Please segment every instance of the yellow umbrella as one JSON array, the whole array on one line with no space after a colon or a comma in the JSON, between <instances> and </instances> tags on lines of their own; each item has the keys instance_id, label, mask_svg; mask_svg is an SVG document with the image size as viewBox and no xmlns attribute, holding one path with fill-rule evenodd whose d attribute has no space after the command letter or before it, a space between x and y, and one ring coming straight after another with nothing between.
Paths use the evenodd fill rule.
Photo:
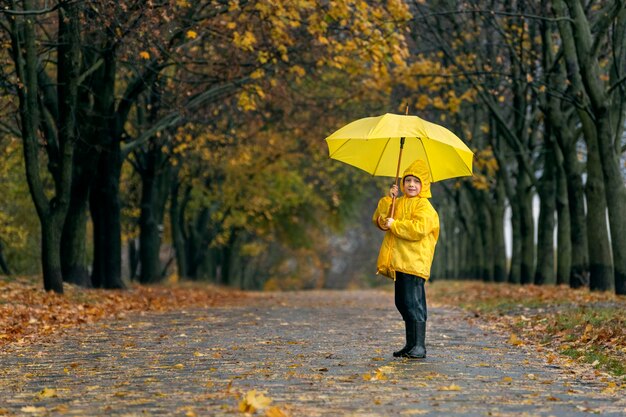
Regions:
<instances>
[{"instance_id":1,"label":"yellow umbrella","mask_svg":"<svg viewBox=\"0 0 626 417\"><path fill-rule=\"evenodd\" d=\"M330 157L361 169L375 176L383 176L394 177L397 186L399 173L404 171L411 163L418 159L424 160L429 166L432 182L457 177L472 175L473 152L452 132L441 126L411 115L400 115L388 113L382 116L365 118L354 121L336 131L325 139L328 145ZM389 217L393 217L395 203L394 199Z\"/></svg>"},{"instance_id":2,"label":"yellow umbrella","mask_svg":"<svg viewBox=\"0 0 626 417\"><path fill-rule=\"evenodd\" d=\"M361 169L375 176L397 177L399 172L403 172L415 159L422 159L429 165L432 182L451 178L472 175L473 152L452 132L441 126L411 115L400 115L388 113L382 116L359 119L341 128L326 138L330 157ZM401 144L403 138L403 150L404 156L401 160Z\"/></svg>"}]
</instances>

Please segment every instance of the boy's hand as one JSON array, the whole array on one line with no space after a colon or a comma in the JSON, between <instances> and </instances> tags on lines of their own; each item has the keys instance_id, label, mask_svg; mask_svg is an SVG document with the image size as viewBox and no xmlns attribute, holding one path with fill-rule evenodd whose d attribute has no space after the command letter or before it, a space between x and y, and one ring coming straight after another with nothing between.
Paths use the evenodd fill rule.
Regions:
<instances>
[{"instance_id":1,"label":"boy's hand","mask_svg":"<svg viewBox=\"0 0 626 417\"><path fill-rule=\"evenodd\" d=\"M392 218L387 218L386 223L386 227L389 228L390 228L392 224L394 221L394 219Z\"/></svg>"},{"instance_id":2,"label":"boy's hand","mask_svg":"<svg viewBox=\"0 0 626 417\"><path fill-rule=\"evenodd\" d=\"M390 189L390 196L393 198L397 197L398 193L398 186L394 184Z\"/></svg>"}]
</instances>

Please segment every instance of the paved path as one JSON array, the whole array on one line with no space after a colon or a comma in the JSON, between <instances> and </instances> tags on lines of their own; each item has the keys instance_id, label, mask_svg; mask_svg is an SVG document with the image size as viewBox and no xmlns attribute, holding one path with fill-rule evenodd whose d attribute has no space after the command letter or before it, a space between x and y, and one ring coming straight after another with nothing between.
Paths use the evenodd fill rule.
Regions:
<instances>
[{"instance_id":1,"label":"paved path","mask_svg":"<svg viewBox=\"0 0 626 417\"><path fill-rule=\"evenodd\" d=\"M243 395L253 389L264 393L280 411L289 416L397 416L410 415L445 416L626 416L626 403L621 392L613 393L600 378L587 378L547 362L531 349L507 344L508 335L492 333L476 327L461 310L430 308L427 339L428 359L419 362L393 358L390 353L403 345L403 327L390 294L376 291L329 292L317 291L252 296L245 305L132 316L122 320L85 326L50 344L11 348L0 354L0 415L171 416L243 416L238 407ZM275 408L269 416L281 416Z\"/></svg>"}]
</instances>

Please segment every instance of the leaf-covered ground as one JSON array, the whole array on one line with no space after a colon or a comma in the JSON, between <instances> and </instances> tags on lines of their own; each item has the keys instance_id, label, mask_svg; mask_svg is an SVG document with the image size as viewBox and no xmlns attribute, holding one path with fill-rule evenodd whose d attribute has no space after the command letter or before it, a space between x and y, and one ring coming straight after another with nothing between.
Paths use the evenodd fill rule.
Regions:
<instances>
[{"instance_id":1,"label":"leaf-covered ground","mask_svg":"<svg viewBox=\"0 0 626 417\"><path fill-rule=\"evenodd\" d=\"M511 335L510 342L514 344L532 344L539 349L545 348L557 354L565 355L573 360L588 362L598 369L607 371L617 376L626 377L626 297L607 292L591 292L585 289L574 290L564 286L548 286L499 284L464 281L451 282L441 281L429 286L429 295L434 302L443 305L460 306L472 312L485 323L508 331Z\"/></svg>"},{"instance_id":2,"label":"leaf-covered ground","mask_svg":"<svg viewBox=\"0 0 626 417\"><path fill-rule=\"evenodd\" d=\"M208 307L182 307L144 314L136 312L67 329L44 340L33 337L3 345L0 354L0 416L154 416L158 415L295 417L336 416L373 417L415 415L440 416L525 416L586 417L590 415L621 417L626 413L623 381L585 363L563 360L561 354L551 360L549 347L540 346L488 318L486 314L438 304L438 284L429 287L432 302L429 312L426 360L416 361L393 358L390 353L403 344L403 327L389 291L322 291L250 294L243 298L227 296ZM196 293L202 289L177 289ZM444 291L453 288L448 282Z\"/></svg>"},{"instance_id":3,"label":"leaf-covered ground","mask_svg":"<svg viewBox=\"0 0 626 417\"><path fill-rule=\"evenodd\" d=\"M36 343L62 334L65 330L106 319L120 319L133 312L168 311L194 307L209 307L243 299L249 295L239 291L222 289L213 286L186 284L147 286L134 285L129 289L124 291L87 289L67 284L64 285L64 295L59 295L43 291L40 279L33 277L0 278L0 351L3 345L15 343L20 344Z\"/></svg>"},{"instance_id":4,"label":"leaf-covered ground","mask_svg":"<svg viewBox=\"0 0 626 417\"><path fill-rule=\"evenodd\" d=\"M618 376L626 376L626 297L615 295L609 292L591 292L585 289L574 290L563 286L549 286L494 284L471 281L437 281L427 286L429 304L445 306L459 306L471 312L485 324L510 333L510 342L514 344L530 344L576 360L591 363L595 367ZM66 284L63 296L42 291L40 280L34 277L17 277L0 281L0 347L12 343L25 344L38 342L62 333L66 329L105 319L120 319L133 312L170 311L193 307L208 307L243 301L254 294L202 284L180 283L169 285L143 286L135 285L126 291L110 291L86 289Z\"/></svg>"}]
</instances>

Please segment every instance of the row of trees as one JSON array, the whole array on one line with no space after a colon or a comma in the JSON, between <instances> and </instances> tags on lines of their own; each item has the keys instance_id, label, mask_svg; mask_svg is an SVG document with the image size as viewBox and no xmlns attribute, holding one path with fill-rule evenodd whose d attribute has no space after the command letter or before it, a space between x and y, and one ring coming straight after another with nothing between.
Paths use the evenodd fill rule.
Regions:
<instances>
[{"instance_id":1,"label":"row of trees","mask_svg":"<svg viewBox=\"0 0 626 417\"><path fill-rule=\"evenodd\" d=\"M569 283L573 288L587 285L596 290L614 290L619 294L626 294L626 195L624 154L626 146L624 134L626 102L626 6L622 1L585 2L578 0L512 1L505 5L487 1L466 2L453 11L447 1L416 7L416 22L426 30L417 31L416 45L432 45L436 51L424 51L423 58L441 62L445 69L438 80L453 98L468 93L474 98L461 103L457 112L453 110L454 102L441 103L450 124L472 141L477 150L476 175L473 181L448 190L447 203L443 204L445 230L440 273L470 275L488 280L522 283ZM506 205L511 209L512 251L510 266L506 264L503 221ZM538 226L533 219L533 195L538 195L540 203ZM455 258L463 261L443 263ZM552 244L556 232L557 245Z\"/></svg>"},{"instance_id":2,"label":"row of trees","mask_svg":"<svg viewBox=\"0 0 626 417\"><path fill-rule=\"evenodd\" d=\"M161 280L164 267L158 256L165 236L172 247L179 276L205 278L246 288L320 286L332 275L358 275L372 268L379 239L374 228L360 229L374 205L371 199L389 184L374 188L366 176L327 158L323 137L349 120L410 107L411 112L446 125L476 150L475 177L436 185L434 203L442 218L442 236L433 273L442 277L467 277L519 283L565 283L626 294L626 188L624 180L624 119L626 107L626 5L621 1L584 2L580 0L494 1L423 1L290 0L266 2L203 0L53 2L27 0L2 2L0 143L5 151L0 175L3 195L16 197L0 204L0 239L9 249L21 247L34 227L27 220L19 168L23 162L29 191L39 219L44 287L61 293L63 281L108 288L122 288L121 255L124 242L128 243L140 265L138 280L145 283ZM507 262L504 233L507 208L511 212L512 254ZM533 196L541 201L538 226L533 219ZM349 242L335 232L344 224ZM351 265L338 252L356 261Z\"/></svg>"},{"instance_id":3,"label":"row of trees","mask_svg":"<svg viewBox=\"0 0 626 417\"><path fill-rule=\"evenodd\" d=\"M323 124L341 116L342 101L375 95L376 75L386 67L385 57L402 49L403 36L395 31L395 22L407 21L406 9L395 2L353 2L277 1L273 2L164 0L160 1L23 1L2 1L2 59L3 111L1 125L4 143L19 137L28 187L40 222L42 270L45 290L63 291L63 281L106 288L123 288L121 272L122 241L138 234L139 280L145 283L162 279L159 251L166 211L179 274L188 277L212 276L225 283L233 281L232 264L255 270L277 263L276 252L305 247L303 228L313 223L333 225L345 209L340 200L350 201L350 181L320 167L327 164L318 151Z\"/></svg>"}]
</instances>

